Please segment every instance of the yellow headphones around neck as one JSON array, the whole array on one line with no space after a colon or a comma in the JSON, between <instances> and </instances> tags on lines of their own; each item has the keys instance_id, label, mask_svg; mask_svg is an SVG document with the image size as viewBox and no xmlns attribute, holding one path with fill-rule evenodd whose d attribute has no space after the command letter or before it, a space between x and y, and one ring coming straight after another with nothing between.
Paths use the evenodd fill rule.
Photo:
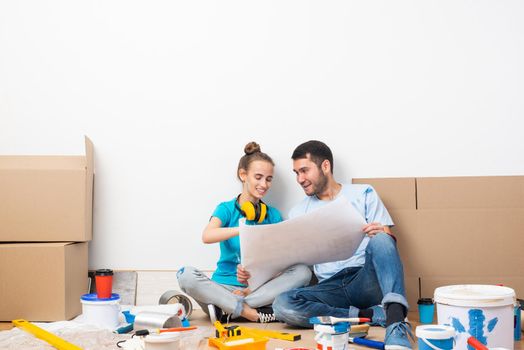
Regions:
<instances>
[{"instance_id":1,"label":"yellow headphones around neck","mask_svg":"<svg viewBox=\"0 0 524 350\"><path fill-rule=\"evenodd\" d=\"M239 208L242 215L248 220L255 221L258 223L262 223L266 217L267 213L267 205L260 200L259 203L255 203L248 201L244 202ZM236 204L238 208L239 199L240 195L238 195Z\"/></svg>"}]
</instances>

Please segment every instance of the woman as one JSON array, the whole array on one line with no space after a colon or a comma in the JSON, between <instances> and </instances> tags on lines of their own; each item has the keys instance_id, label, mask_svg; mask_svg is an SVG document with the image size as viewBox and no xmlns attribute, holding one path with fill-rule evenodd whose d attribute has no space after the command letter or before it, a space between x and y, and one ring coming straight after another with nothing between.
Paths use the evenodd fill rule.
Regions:
<instances>
[{"instance_id":1,"label":"woman","mask_svg":"<svg viewBox=\"0 0 524 350\"><path fill-rule=\"evenodd\" d=\"M189 266L182 268L177 274L178 279L181 289L196 300L209 315L212 321L221 319L225 316L232 318L242 317L250 321L263 323L276 321L271 306L277 295L291 289L307 285L311 277L311 270L306 265L294 265L276 277L252 292L237 277L237 267L240 263L240 250L238 220L246 217L246 224L273 224L282 221L282 217L277 209L266 204L262 200L270 188L273 179L274 161L265 153L261 152L260 146L254 142L250 142L244 148L245 155L241 157L238 165L237 176L242 183L242 192L234 198L217 206L202 234L202 239L205 244L220 243L220 257L217 263L217 267L211 279L199 270Z\"/></svg>"}]
</instances>

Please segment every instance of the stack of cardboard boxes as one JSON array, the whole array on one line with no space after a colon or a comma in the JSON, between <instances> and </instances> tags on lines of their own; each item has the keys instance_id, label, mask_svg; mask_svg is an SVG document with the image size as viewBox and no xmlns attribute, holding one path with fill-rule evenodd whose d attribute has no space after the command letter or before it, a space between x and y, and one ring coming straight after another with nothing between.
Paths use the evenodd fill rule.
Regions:
<instances>
[{"instance_id":1,"label":"stack of cardboard boxes","mask_svg":"<svg viewBox=\"0 0 524 350\"><path fill-rule=\"evenodd\" d=\"M486 176L482 177L449 177L354 179L354 183L369 183L376 189L396 224L393 230L398 239L398 248L403 262L407 297L412 309L416 309L416 303L420 293L422 297L433 297L434 291L437 287L456 284L500 284L513 288L520 299L524 294L524 275L521 270L524 265L524 185L524 176Z\"/></svg>"},{"instance_id":2,"label":"stack of cardboard boxes","mask_svg":"<svg viewBox=\"0 0 524 350\"><path fill-rule=\"evenodd\" d=\"M86 136L86 156L0 156L0 321L8 321L21 318L33 321L45 321L68 320L81 313L80 296L88 291L88 243L92 238L93 168L93 145Z\"/></svg>"}]
</instances>

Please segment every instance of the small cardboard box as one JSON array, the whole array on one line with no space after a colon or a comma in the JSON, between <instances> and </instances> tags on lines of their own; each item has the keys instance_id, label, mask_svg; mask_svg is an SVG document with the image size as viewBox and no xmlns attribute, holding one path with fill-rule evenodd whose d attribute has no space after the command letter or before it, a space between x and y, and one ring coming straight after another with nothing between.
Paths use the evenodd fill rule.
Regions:
<instances>
[{"instance_id":1,"label":"small cardboard box","mask_svg":"<svg viewBox=\"0 0 524 350\"><path fill-rule=\"evenodd\" d=\"M9 242L90 241L92 237L93 170L93 146L90 140L86 136L86 156L0 156L0 241Z\"/></svg>"},{"instance_id":2,"label":"small cardboard box","mask_svg":"<svg viewBox=\"0 0 524 350\"><path fill-rule=\"evenodd\" d=\"M0 321L10 321L14 319L25 319L31 321L48 321L69 320L81 313L81 306L80 297L88 291L88 242L76 243L4 243L0 245Z\"/></svg>"}]
</instances>

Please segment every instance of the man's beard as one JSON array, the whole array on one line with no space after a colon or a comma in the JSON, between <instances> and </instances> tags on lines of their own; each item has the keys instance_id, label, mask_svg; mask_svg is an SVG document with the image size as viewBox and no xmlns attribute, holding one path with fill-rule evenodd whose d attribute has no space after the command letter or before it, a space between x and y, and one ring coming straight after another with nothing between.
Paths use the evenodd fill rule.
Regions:
<instances>
[{"instance_id":1,"label":"man's beard","mask_svg":"<svg viewBox=\"0 0 524 350\"><path fill-rule=\"evenodd\" d=\"M317 183L314 183L313 186L314 191L313 192L310 196L317 196L325 191L328 185L328 179L321 171L320 176L320 177Z\"/></svg>"}]
</instances>

